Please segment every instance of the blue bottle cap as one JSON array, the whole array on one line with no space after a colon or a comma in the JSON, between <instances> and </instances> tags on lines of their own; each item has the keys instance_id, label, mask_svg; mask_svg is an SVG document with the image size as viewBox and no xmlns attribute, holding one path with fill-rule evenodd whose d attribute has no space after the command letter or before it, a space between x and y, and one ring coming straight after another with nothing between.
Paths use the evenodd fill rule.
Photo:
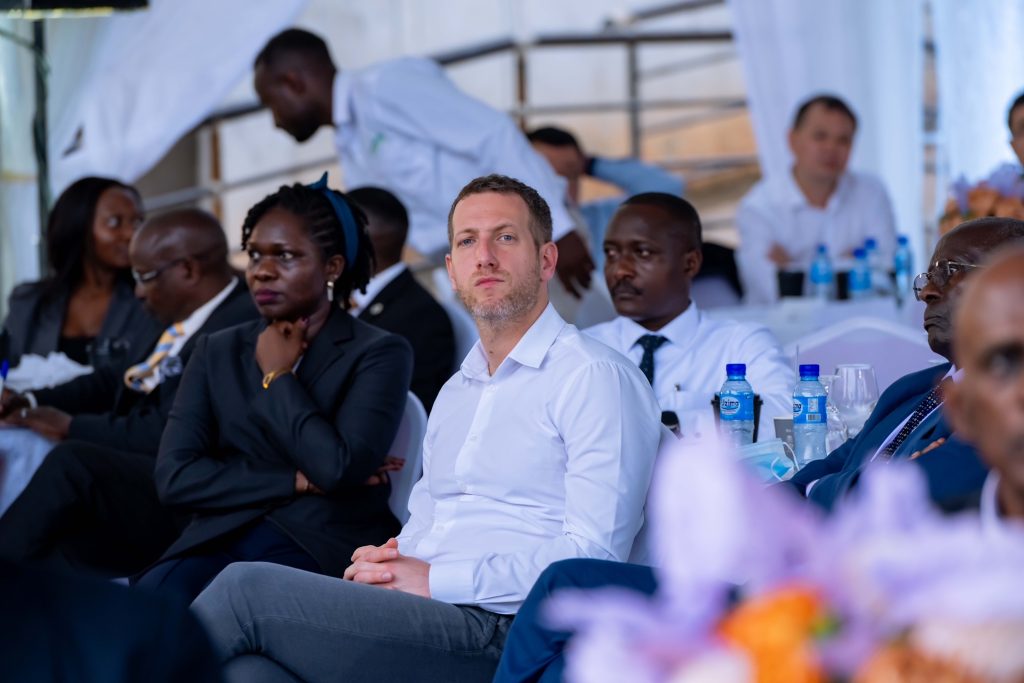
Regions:
<instances>
[{"instance_id":1,"label":"blue bottle cap","mask_svg":"<svg viewBox=\"0 0 1024 683\"><path fill-rule=\"evenodd\" d=\"M897 241L900 246L907 246L909 243L909 239L907 235L900 235L897 237Z\"/></svg>"},{"instance_id":2,"label":"blue bottle cap","mask_svg":"<svg viewBox=\"0 0 1024 683\"><path fill-rule=\"evenodd\" d=\"M799 364L799 373L801 378L816 378L819 376L820 368L819 364Z\"/></svg>"},{"instance_id":3,"label":"blue bottle cap","mask_svg":"<svg viewBox=\"0 0 1024 683\"><path fill-rule=\"evenodd\" d=\"M857 248L853 250L853 255L855 259L865 259L867 255L866 249L862 248Z\"/></svg>"},{"instance_id":4,"label":"blue bottle cap","mask_svg":"<svg viewBox=\"0 0 1024 683\"><path fill-rule=\"evenodd\" d=\"M827 246L824 244L818 244L817 247L817 252L820 254L827 254Z\"/></svg>"},{"instance_id":5,"label":"blue bottle cap","mask_svg":"<svg viewBox=\"0 0 1024 683\"><path fill-rule=\"evenodd\" d=\"M727 376L730 377L738 375L745 376L746 367L745 364L740 363L738 364L727 364L726 367Z\"/></svg>"},{"instance_id":6,"label":"blue bottle cap","mask_svg":"<svg viewBox=\"0 0 1024 683\"><path fill-rule=\"evenodd\" d=\"M874 237L869 237L865 239L864 246L866 250L872 250L877 248L877 241Z\"/></svg>"}]
</instances>

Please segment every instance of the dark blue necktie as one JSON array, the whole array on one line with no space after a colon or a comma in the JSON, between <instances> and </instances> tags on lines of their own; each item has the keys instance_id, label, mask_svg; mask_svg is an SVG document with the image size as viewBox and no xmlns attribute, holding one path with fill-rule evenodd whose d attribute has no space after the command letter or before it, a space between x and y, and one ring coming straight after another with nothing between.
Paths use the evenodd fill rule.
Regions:
<instances>
[{"instance_id":1,"label":"dark blue necktie","mask_svg":"<svg viewBox=\"0 0 1024 683\"><path fill-rule=\"evenodd\" d=\"M919 402L911 416L890 443L886 445L881 454L885 458L891 458L908 437L935 408L942 403L941 383L935 387Z\"/></svg>"},{"instance_id":2,"label":"dark blue necktie","mask_svg":"<svg viewBox=\"0 0 1024 683\"><path fill-rule=\"evenodd\" d=\"M647 334L640 337L636 343L640 345L643 350L643 354L640 362L639 367L652 386L654 381L654 351L669 340L665 336Z\"/></svg>"}]
</instances>

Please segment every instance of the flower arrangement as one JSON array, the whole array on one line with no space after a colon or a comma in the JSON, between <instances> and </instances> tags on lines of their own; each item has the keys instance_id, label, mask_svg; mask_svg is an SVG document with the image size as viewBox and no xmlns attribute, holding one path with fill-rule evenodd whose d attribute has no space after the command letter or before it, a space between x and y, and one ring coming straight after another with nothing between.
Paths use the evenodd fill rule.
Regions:
<instances>
[{"instance_id":1,"label":"flower arrangement","mask_svg":"<svg viewBox=\"0 0 1024 683\"><path fill-rule=\"evenodd\" d=\"M964 221L987 216L997 216L1014 218L1024 220L1024 177L1019 166L1012 164L1003 164L986 179L972 186L961 176L952 186L952 192L939 223L939 231L942 236Z\"/></svg>"},{"instance_id":2,"label":"flower arrangement","mask_svg":"<svg viewBox=\"0 0 1024 683\"><path fill-rule=\"evenodd\" d=\"M650 505L652 530L658 557L658 592L650 597L620 589L565 591L552 597L545 610L553 626L575 631L567 652L567 679L576 683L631 681L642 683L821 683L844 680L856 683L1018 683L1024 680L1024 596L1019 584L1024 573L1024 528L985 533L976 514L945 517L931 507L919 469L907 463L886 464L866 472L857 491L828 518L788 490L760 486L719 446L681 444L661 458Z\"/></svg>"}]
</instances>

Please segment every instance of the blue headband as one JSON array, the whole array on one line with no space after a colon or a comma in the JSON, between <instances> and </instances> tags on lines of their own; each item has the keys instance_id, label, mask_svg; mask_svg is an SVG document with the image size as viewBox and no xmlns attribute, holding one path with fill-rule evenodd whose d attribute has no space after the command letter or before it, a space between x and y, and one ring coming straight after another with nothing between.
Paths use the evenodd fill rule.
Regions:
<instances>
[{"instance_id":1,"label":"blue headband","mask_svg":"<svg viewBox=\"0 0 1024 683\"><path fill-rule=\"evenodd\" d=\"M314 183L305 186L309 189L319 191L327 198L342 226L345 245L345 252L346 268L354 268L359 241L358 237L359 231L356 221L346 201L341 198L327 186L328 173L324 172L321 178Z\"/></svg>"}]
</instances>

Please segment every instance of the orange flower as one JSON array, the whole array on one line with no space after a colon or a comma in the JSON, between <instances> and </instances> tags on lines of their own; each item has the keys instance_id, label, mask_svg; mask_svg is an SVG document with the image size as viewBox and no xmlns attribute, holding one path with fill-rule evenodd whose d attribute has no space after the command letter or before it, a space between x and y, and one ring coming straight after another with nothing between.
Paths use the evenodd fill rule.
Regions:
<instances>
[{"instance_id":1,"label":"orange flower","mask_svg":"<svg viewBox=\"0 0 1024 683\"><path fill-rule=\"evenodd\" d=\"M1000 199L1000 195L998 191L984 184L980 184L968 191L968 213L978 216L986 216L993 215L992 210L996 203Z\"/></svg>"},{"instance_id":2,"label":"orange flower","mask_svg":"<svg viewBox=\"0 0 1024 683\"><path fill-rule=\"evenodd\" d=\"M999 197L993 207L991 215L1019 219L1024 219L1024 204L1018 199L1011 197Z\"/></svg>"},{"instance_id":3,"label":"orange flower","mask_svg":"<svg viewBox=\"0 0 1024 683\"><path fill-rule=\"evenodd\" d=\"M825 621L826 616L823 603L817 593L807 587L791 586L743 602L724 618L719 625L718 634L730 644L746 653L752 662L756 683L821 683L826 680L823 670L815 654L812 641L815 628Z\"/></svg>"}]
</instances>

